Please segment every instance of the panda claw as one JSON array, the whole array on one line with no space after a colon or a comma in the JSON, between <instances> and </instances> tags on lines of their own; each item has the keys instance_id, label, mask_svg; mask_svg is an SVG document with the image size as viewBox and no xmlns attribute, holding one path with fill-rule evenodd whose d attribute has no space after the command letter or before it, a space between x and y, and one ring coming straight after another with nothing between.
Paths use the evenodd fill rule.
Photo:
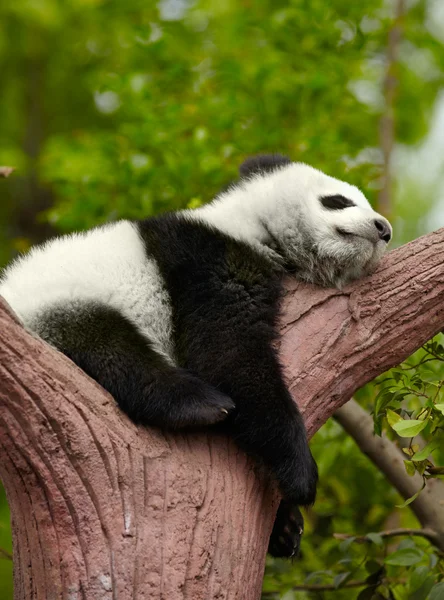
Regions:
<instances>
[{"instance_id":1,"label":"panda claw","mask_svg":"<svg viewBox=\"0 0 444 600\"><path fill-rule=\"evenodd\" d=\"M303 518L297 506L286 501L282 501L279 507L271 536L268 550L271 555L277 557L283 557L292 558L298 554L302 535L304 530L303 525Z\"/></svg>"},{"instance_id":2,"label":"panda claw","mask_svg":"<svg viewBox=\"0 0 444 600\"><path fill-rule=\"evenodd\" d=\"M210 385L191 375L187 374L182 374L176 377L174 388L176 396L181 398L181 412L176 418L175 429L189 427L199 427L213 425L225 420L230 413L235 408L235 404L229 397Z\"/></svg>"}]
</instances>

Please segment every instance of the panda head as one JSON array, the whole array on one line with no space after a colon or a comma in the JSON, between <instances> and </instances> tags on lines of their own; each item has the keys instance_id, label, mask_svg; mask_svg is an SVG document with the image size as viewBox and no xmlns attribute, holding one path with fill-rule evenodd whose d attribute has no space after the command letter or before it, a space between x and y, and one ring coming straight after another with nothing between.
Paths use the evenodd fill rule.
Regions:
<instances>
[{"instance_id":1,"label":"panda head","mask_svg":"<svg viewBox=\"0 0 444 600\"><path fill-rule=\"evenodd\" d=\"M260 242L282 258L282 263L300 279L321 285L341 287L347 283L373 271L384 253L392 235L391 225L384 217L374 211L361 191L354 186L331 177L303 163L296 163L280 155L265 155L248 159L240 166L240 182L223 195L228 201L231 196L238 206L245 205L240 218L252 221L256 219L256 229L244 222L244 231L254 231L261 237Z\"/></svg>"}]
</instances>

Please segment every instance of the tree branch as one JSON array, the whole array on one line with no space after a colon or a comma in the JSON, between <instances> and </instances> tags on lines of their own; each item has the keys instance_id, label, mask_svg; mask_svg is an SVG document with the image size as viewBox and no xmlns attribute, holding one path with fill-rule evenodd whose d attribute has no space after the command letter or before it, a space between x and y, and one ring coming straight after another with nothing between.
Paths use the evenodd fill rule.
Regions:
<instances>
[{"instance_id":1,"label":"tree branch","mask_svg":"<svg viewBox=\"0 0 444 600\"><path fill-rule=\"evenodd\" d=\"M159 597L177 600L223 596L251 600L259 598L266 550L278 499L275 487L226 437L209 433L173 435L133 425L103 390L61 354L28 333L9 314L4 304L0 305L0 474L10 502L13 530L16 598L78 598L82 600L131 600L135 597ZM281 321L280 355L290 388L305 417L310 436L362 385L404 359L444 326L444 229L394 251L384 259L377 273L340 291L320 289L288 279Z\"/></svg>"},{"instance_id":2,"label":"tree branch","mask_svg":"<svg viewBox=\"0 0 444 600\"><path fill-rule=\"evenodd\" d=\"M439 542L439 534L435 531L431 529L422 529L400 528L378 532L377 535L384 539L385 538L389 538L403 536L411 536L422 537L428 540L437 546ZM349 539L353 537L355 542L360 543L371 543L371 539L366 536L355 536L350 534L334 533L333 536L335 539L342 540Z\"/></svg>"},{"instance_id":3,"label":"tree branch","mask_svg":"<svg viewBox=\"0 0 444 600\"><path fill-rule=\"evenodd\" d=\"M278 346L290 390L304 413L310 436L341 406L353 395L354 391L383 372L403 361L444 327L444 228L391 251L382 261L376 273L341 290L316 288L289 278L287 282L287 294L282 305L281 336Z\"/></svg>"}]
</instances>

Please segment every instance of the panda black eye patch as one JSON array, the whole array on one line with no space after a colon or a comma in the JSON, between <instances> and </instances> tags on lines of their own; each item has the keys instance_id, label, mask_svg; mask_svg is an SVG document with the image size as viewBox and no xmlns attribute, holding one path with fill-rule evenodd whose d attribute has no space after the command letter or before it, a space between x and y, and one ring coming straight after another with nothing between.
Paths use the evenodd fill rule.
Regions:
<instances>
[{"instance_id":1,"label":"panda black eye patch","mask_svg":"<svg viewBox=\"0 0 444 600\"><path fill-rule=\"evenodd\" d=\"M323 207L332 210L340 210L349 207L355 206L354 202L347 198L341 195L337 194L337 195L324 196L320 198L321 203Z\"/></svg>"}]
</instances>

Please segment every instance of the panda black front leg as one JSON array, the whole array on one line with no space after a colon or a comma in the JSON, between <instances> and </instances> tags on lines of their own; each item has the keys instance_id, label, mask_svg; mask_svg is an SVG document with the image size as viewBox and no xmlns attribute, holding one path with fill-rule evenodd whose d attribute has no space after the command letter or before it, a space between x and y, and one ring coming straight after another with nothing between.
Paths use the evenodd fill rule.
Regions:
<instances>
[{"instance_id":1,"label":"panda black front leg","mask_svg":"<svg viewBox=\"0 0 444 600\"><path fill-rule=\"evenodd\" d=\"M276 478L284 498L290 503L297 506L304 506L314 504L318 476L317 467L310 450L302 417L279 375L278 365L273 365L274 360L270 357L266 364L261 364L261 376L257 378L257 386L251 383L254 378L250 379L248 388L239 392L231 386L229 391L223 388L235 401L236 409L233 414L233 433L237 442L248 453L259 458L270 470ZM232 372L233 381L245 381L242 377ZM252 372L258 366L248 365L245 370Z\"/></svg>"},{"instance_id":2,"label":"panda black front leg","mask_svg":"<svg viewBox=\"0 0 444 600\"><path fill-rule=\"evenodd\" d=\"M185 370L171 365L164 356L155 350L154 346L131 322L115 309L96 302L78 302L68 307L56 306L42 312L34 323L34 329L44 339L63 352L114 396L120 406L134 422L170 429L176 429L212 425L224 420L234 408L234 403L228 396Z\"/></svg>"},{"instance_id":3,"label":"panda black front leg","mask_svg":"<svg viewBox=\"0 0 444 600\"><path fill-rule=\"evenodd\" d=\"M316 464L310 452L303 418L288 391L282 377L280 368L270 341L261 328L250 327L246 331L240 325L236 328L217 329L208 323L205 330L205 340L200 336L200 342L208 348L205 353L194 353L188 366L207 382L215 386L232 399L236 407L227 422L227 428L238 444L249 454L264 463L276 478L284 498L294 505L309 505L314 504L318 474ZM218 350L222 347L224 352Z\"/></svg>"},{"instance_id":4,"label":"panda black front leg","mask_svg":"<svg viewBox=\"0 0 444 600\"><path fill-rule=\"evenodd\" d=\"M269 545L269 553L276 557L292 557L298 554L304 526L303 518L298 507L314 504L318 474L316 464L311 454L302 417L282 379L279 366L270 347L252 336L250 347L245 337L242 345L243 351L237 355L236 368L233 364L230 369L231 383L222 388L234 398L237 407L227 422L231 429L238 444L251 455L257 457L266 464L278 481L283 497L277 513Z\"/></svg>"}]
</instances>

